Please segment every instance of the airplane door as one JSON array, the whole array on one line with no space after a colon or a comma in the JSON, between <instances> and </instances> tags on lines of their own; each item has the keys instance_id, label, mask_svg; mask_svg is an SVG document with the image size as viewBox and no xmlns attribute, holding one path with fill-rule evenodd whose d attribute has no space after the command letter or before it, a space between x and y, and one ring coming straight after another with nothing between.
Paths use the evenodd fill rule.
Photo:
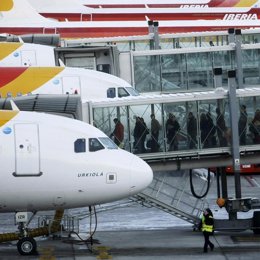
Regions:
<instances>
[{"instance_id":1,"label":"airplane door","mask_svg":"<svg viewBox=\"0 0 260 260\"><path fill-rule=\"evenodd\" d=\"M66 77L62 77L63 94L80 94L80 79L81 78L72 76L68 76Z\"/></svg>"},{"instance_id":2,"label":"airplane door","mask_svg":"<svg viewBox=\"0 0 260 260\"><path fill-rule=\"evenodd\" d=\"M36 54L34 50L25 50L21 52L22 60L22 66L35 66L37 65L36 58Z\"/></svg>"},{"instance_id":3,"label":"airplane door","mask_svg":"<svg viewBox=\"0 0 260 260\"><path fill-rule=\"evenodd\" d=\"M14 128L15 132L15 151L16 159L15 171L14 176L37 176L41 175L40 168L40 158L39 143L39 139L38 124L15 124Z\"/></svg>"}]
</instances>

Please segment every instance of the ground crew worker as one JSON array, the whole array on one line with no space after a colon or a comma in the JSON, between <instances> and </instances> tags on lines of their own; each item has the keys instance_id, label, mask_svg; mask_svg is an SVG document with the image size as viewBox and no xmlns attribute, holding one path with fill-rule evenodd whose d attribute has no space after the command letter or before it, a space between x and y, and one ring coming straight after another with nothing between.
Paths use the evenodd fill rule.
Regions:
<instances>
[{"instance_id":1,"label":"ground crew worker","mask_svg":"<svg viewBox=\"0 0 260 260\"><path fill-rule=\"evenodd\" d=\"M209 246L212 252L214 249L214 245L209 239L210 235L213 235L214 227L214 220L212 212L209 208L208 208L204 210L200 225L200 228L203 233L204 237L204 245L203 252L206 253L208 252L208 248Z\"/></svg>"}]
</instances>

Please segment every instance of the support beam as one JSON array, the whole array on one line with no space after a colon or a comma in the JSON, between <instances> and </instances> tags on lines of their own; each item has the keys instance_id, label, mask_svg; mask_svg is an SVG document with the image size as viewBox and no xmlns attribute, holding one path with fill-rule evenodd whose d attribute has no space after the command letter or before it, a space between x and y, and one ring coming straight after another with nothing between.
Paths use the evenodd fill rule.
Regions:
<instances>
[{"instance_id":1,"label":"support beam","mask_svg":"<svg viewBox=\"0 0 260 260\"><path fill-rule=\"evenodd\" d=\"M232 131L231 134L232 143L231 147L232 161L232 165L234 170L235 184L235 188L236 198L241 198L241 192L240 171L240 162L239 143L238 122L238 112L236 111L239 111L236 96L236 72L234 71L228 71L228 95L229 99L230 115L230 123Z\"/></svg>"},{"instance_id":2,"label":"support beam","mask_svg":"<svg viewBox=\"0 0 260 260\"><path fill-rule=\"evenodd\" d=\"M237 69L236 70L236 75L238 87L239 89L243 88L243 70L242 66L243 62L242 56L241 45L242 40L241 31L240 29L236 29L235 32L236 37L235 40L235 44L236 62Z\"/></svg>"},{"instance_id":3,"label":"support beam","mask_svg":"<svg viewBox=\"0 0 260 260\"><path fill-rule=\"evenodd\" d=\"M147 163L152 167L153 171L158 172L160 172L182 170L201 168L219 167L223 167L232 165L232 161L233 159L231 155L223 156L225 155L222 156L194 158L182 158L178 160L178 159L173 160L173 159L165 161L161 160L156 161L152 161L146 160ZM256 154L247 154L242 156L241 159L241 164L255 164L259 163L259 153L254 153Z\"/></svg>"}]
</instances>

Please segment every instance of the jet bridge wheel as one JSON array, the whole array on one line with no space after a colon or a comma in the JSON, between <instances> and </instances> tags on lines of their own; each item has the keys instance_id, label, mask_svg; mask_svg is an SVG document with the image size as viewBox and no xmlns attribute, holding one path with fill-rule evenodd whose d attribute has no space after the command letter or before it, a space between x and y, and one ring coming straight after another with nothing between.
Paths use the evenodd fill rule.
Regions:
<instances>
[{"instance_id":1,"label":"jet bridge wheel","mask_svg":"<svg viewBox=\"0 0 260 260\"><path fill-rule=\"evenodd\" d=\"M31 255L36 253L37 246L36 242L34 238L26 237L24 237L18 241L17 244L17 248L18 252L22 255Z\"/></svg>"}]
</instances>

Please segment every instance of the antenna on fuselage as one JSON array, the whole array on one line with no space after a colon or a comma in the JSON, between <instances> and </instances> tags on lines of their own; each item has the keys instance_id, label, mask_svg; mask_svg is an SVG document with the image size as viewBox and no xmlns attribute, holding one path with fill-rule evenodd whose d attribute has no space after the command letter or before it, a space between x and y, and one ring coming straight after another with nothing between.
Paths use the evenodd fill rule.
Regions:
<instances>
[{"instance_id":1,"label":"antenna on fuselage","mask_svg":"<svg viewBox=\"0 0 260 260\"><path fill-rule=\"evenodd\" d=\"M64 63L61 59L59 59L59 63L61 67L66 67Z\"/></svg>"},{"instance_id":2,"label":"antenna on fuselage","mask_svg":"<svg viewBox=\"0 0 260 260\"><path fill-rule=\"evenodd\" d=\"M20 43L24 43L23 39L19 36L18 35L18 39Z\"/></svg>"},{"instance_id":3,"label":"antenna on fuselage","mask_svg":"<svg viewBox=\"0 0 260 260\"><path fill-rule=\"evenodd\" d=\"M12 110L16 111L20 111L20 110L17 106L13 100L10 100L10 102Z\"/></svg>"}]
</instances>

